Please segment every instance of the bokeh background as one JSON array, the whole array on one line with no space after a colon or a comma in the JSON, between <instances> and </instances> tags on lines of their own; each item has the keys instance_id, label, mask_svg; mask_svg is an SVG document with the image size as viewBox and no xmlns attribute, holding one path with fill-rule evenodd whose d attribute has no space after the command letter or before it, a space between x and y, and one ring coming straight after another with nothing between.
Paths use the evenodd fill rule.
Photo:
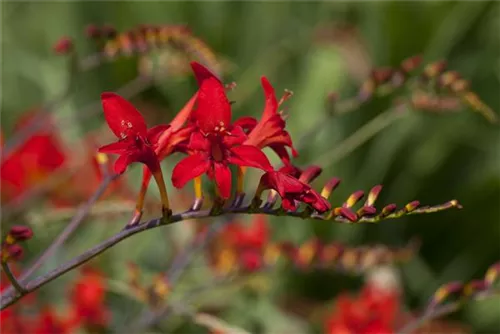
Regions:
<instances>
[{"instance_id":1,"label":"bokeh background","mask_svg":"<svg viewBox=\"0 0 500 334\"><path fill-rule=\"evenodd\" d=\"M348 154L339 158L328 154L364 124L391 107L392 97L375 98L353 112L329 117L328 93L337 92L341 99L354 96L373 67L398 65L404 58L422 53L425 61L447 60L450 68L458 71L471 82L474 91L496 112L500 112L499 5L493 2L168 2L80 2L54 3L2 2L2 130L5 139L12 135L14 122L24 113L57 96L67 87L69 74L66 57L54 55L52 46L63 34L73 38L77 51L83 55L92 54L92 44L84 36L84 28L89 23L114 25L119 31L141 24L185 24L215 52L222 66L224 82L237 81L237 87L232 93L234 118L244 115L258 116L262 109L263 101L259 78L265 74L279 92L287 88L295 93L287 104L287 128L301 149L296 163L301 166L321 162L324 171L317 185L336 175L343 182L332 198L338 205L354 190L368 190L377 183L385 186L378 203L404 204L417 198L424 204L437 204L456 198L465 208L429 215L407 217L374 225L341 225L279 217L270 219L274 239L303 242L315 236L325 241L339 241L352 246L373 243L402 246L415 236L422 241L421 251L410 262L400 267L406 305L410 309L421 309L439 285L452 280L468 280L481 277L488 266L499 259L500 224L499 131L479 114L467 108L454 113L409 112ZM312 310L331 305L339 291L357 291L362 281L360 277L327 271L303 273L287 267L272 274L271 289L262 294L250 294L243 289L213 290L203 303L208 305L215 300L227 302L219 316L232 324L254 332L321 332L324 326ZM75 149L87 133L100 129L105 124L99 107L82 109L97 102L101 91L115 91L138 75L137 59L133 57L111 62L79 76L73 93L52 112L56 120L69 119L60 130L67 145ZM188 223L141 234L124 241L94 261L118 287L126 278L125 261L137 262L146 278L168 269L173 250L171 242L180 247L189 242L193 224ZM168 121L197 88L192 77L161 66L152 71L158 75L156 82L130 99L147 115L149 124ZM44 272L118 231L127 218L127 214L104 219L91 218L39 272ZM23 212L36 211L33 215L15 215L17 221L32 224L36 236L27 246L23 263L27 263L49 244L68 220L50 219L50 208L30 203ZM500 302L498 298L469 304L451 317L471 326L473 332L496 332L500 324ZM115 326L123 325L141 310L141 305L129 299L117 288L110 291L109 303ZM38 299L64 310L66 284L72 281L72 273L39 290ZM182 298L182 292L206 280L202 256L197 255L173 295ZM178 316L175 321L158 325L155 331L202 332L201 328ZM135 165L126 176L134 191L139 187L140 167ZM172 157L163 169L168 174L178 157ZM307 138L301 137L314 126L318 127ZM151 187L149 197L157 196L155 187ZM3 228L13 221L2 219ZM185 200L173 200L185 206Z\"/></svg>"}]
</instances>

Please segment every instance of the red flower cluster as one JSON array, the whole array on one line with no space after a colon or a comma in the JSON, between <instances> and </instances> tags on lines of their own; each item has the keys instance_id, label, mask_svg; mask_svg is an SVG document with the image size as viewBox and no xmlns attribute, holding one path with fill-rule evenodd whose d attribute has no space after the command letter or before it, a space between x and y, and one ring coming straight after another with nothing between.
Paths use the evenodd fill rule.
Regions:
<instances>
[{"instance_id":1,"label":"red flower cluster","mask_svg":"<svg viewBox=\"0 0 500 334\"><path fill-rule=\"evenodd\" d=\"M110 319L108 310L105 305L105 283L104 278L101 273L93 269L85 268L73 287L70 293L70 306L69 310L65 312L64 316L58 315L56 311L50 306L45 306L37 314L29 314L21 312L20 307L27 304L15 305L0 312L0 332L4 334L67 334L76 332L81 328L85 328L92 332L101 331L107 327ZM6 280L2 279L2 290L9 286L3 284Z\"/></svg>"},{"instance_id":2,"label":"red flower cluster","mask_svg":"<svg viewBox=\"0 0 500 334\"><path fill-rule=\"evenodd\" d=\"M283 205L288 209L296 208L296 202L304 202L321 212L328 211L330 204L308 185L300 181L290 174L274 170L262 149L268 147L274 150L286 165L290 165L290 157L285 147L291 148L293 155L297 155L290 136L285 130L285 122L278 110L279 105L273 87L264 76L262 82L266 102L262 118L258 121L248 116L232 123L231 105L226 95L225 86L217 77L201 64L194 62L191 65L200 89L169 126L158 126L148 130L143 118L135 108L116 94L106 93L102 95L103 107L108 125L118 138L118 142L100 148L100 152L121 154L115 166L116 173L122 173L131 162L142 162L155 177L161 192L164 187L159 162L173 152L177 151L189 154L173 168L172 182L175 187L181 188L191 180L205 174L215 182L219 198L228 199L231 195L232 174L229 165L257 168L265 172L264 180L265 188L277 190L283 200ZM144 172L143 187L137 203L137 215L142 209L142 203L149 178L148 171Z\"/></svg>"},{"instance_id":3,"label":"red flower cluster","mask_svg":"<svg viewBox=\"0 0 500 334\"><path fill-rule=\"evenodd\" d=\"M2 156L1 171L2 201L13 200L36 185L44 181L68 161L58 137L53 132L46 130L40 130L26 140L12 153L8 156ZM24 132L31 121L38 114L35 112L30 112L15 125L14 132Z\"/></svg>"},{"instance_id":4,"label":"red flower cluster","mask_svg":"<svg viewBox=\"0 0 500 334\"><path fill-rule=\"evenodd\" d=\"M400 297L398 289L393 287L384 287L377 283L369 282L362 290L358 297L354 297L344 294L337 298L335 313L326 321L326 333L331 334L386 334L395 333L396 330L395 325L400 316Z\"/></svg>"},{"instance_id":5,"label":"red flower cluster","mask_svg":"<svg viewBox=\"0 0 500 334\"><path fill-rule=\"evenodd\" d=\"M221 234L219 242L221 243L226 250L230 250L233 254L237 264L243 271L252 272L261 269L264 264L264 259L263 259L265 247L269 241L269 229L267 217L263 215L256 215L249 226L247 227L236 222L230 223Z\"/></svg>"},{"instance_id":6,"label":"red flower cluster","mask_svg":"<svg viewBox=\"0 0 500 334\"><path fill-rule=\"evenodd\" d=\"M367 282L357 297L342 294L337 298L334 313L327 318L325 324L325 333L330 334L391 334L401 332L407 325L412 324L416 317L412 312L404 311L402 303L402 296L400 292L399 283L397 278L392 270L380 267L372 272ZM460 323L447 320L434 319L427 322L410 332L414 334L447 333L470 333L470 329Z\"/></svg>"},{"instance_id":7,"label":"red flower cluster","mask_svg":"<svg viewBox=\"0 0 500 334\"><path fill-rule=\"evenodd\" d=\"M91 196L101 181L103 176L102 166L98 163L95 152L95 139L90 136L84 139L83 144L87 154L70 154L57 134L56 128L48 115L41 117L38 111L28 113L20 119L14 128L14 133L22 133L30 130L30 126L39 126L40 129L36 131L30 136L16 149L11 153L2 157L0 175L2 202L10 202L14 203L36 187L44 187L51 203L57 206L71 206ZM103 197L109 195L111 191L118 191L120 195L128 194L128 190L120 180L115 180L109 191ZM71 192L66 191L71 187Z\"/></svg>"}]
</instances>

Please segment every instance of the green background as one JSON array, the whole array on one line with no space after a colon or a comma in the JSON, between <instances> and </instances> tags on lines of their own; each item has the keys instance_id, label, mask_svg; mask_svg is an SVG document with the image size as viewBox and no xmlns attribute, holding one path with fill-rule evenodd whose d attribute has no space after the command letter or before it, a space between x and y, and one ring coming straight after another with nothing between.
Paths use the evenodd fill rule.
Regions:
<instances>
[{"instance_id":1,"label":"green background","mask_svg":"<svg viewBox=\"0 0 500 334\"><path fill-rule=\"evenodd\" d=\"M88 23L112 24L121 31L139 24L186 24L218 54L230 70L224 77L226 82L235 81L239 84L232 94L234 119L242 115L258 116L262 109L263 101L259 78L265 74L279 93L286 88L296 93L287 104L287 127L295 142L329 112L325 102L328 92L337 91L342 98L355 95L367 68L374 66L396 66L408 56L422 53L426 61L446 59L450 68L458 71L471 82L472 88L495 111L500 111L499 90L499 5L493 2L183 2L104 2L31 3L2 2L2 128L8 139L14 121L22 112L55 96L64 89L69 77L65 58L52 54L52 45L62 35L73 36L78 51L85 55L92 51L82 32ZM337 240L352 245L377 242L399 247L416 235L422 240L422 249L416 258L401 268L407 306L415 310L423 307L434 290L447 281L480 278L488 266L499 259L499 210L500 194L498 128L473 111L465 109L459 113L436 114L413 111L388 127L345 157L326 164L317 186L332 176L342 178L342 184L333 196L334 205L340 205L349 194L359 189L368 190L375 184L384 184L378 205L394 202L401 206L416 198L424 204L437 204L456 198L465 208L424 216L415 216L373 225L336 225L279 217L270 220L275 238L303 242L315 235L325 241ZM212 292L211 300L224 299L233 301L219 316L250 331L273 331L295 322L278 311L276 300L285 296L329 304L340 290L357 290L360 279L324 272L302 274L290 268L273 273L273 293L254 296L241 290ZM148 274L168 269L169 239L184 230L178 226L133 237L103 255L98 261L116 281L126 278L124 261L136 261ZM390 98L378 98L349 114L327 118L304 144L296 163L302 166L316 162L364 124L390 107ZM98 99L100 92L116 89L136 75L134 59L115 62L81 76L76 91L63 106L54 111L56 117L77 117L81 108ZM194 80L188 76L163 79L131 101L150 102L162 111L156 118L167 123L195 89ZM123 220L111 221L92 221L74 236L63 251L58 252L44 270L96 243L120 228ZM498 299L470 304L455 316L478 332L495 332L499 325L500 305ZM88 131L103 126L103 117L98 113L63 128L63 135L69 143L76 143ZM122 324L140 310L139 305L116 293L111 298L114 325ZM36 229L36 239L28 245L28 259L46 246L65 222L52 222ZM43 288L38 295L51 303L63 305L64 292L59 288L72 279L70 274ZM328 43L314 38L320 26L327 30L340 25L350 27L346 38L338 37ZM181 284L184 289L204 279L200 261L196 262ZM129 173L133 188L138 188L140 172L137 166ZM322 324L313 322L309 327L292 327L298 332L322 329ZM177 330L197 332L201 330L185 321ZM175 325L164 325L160 329L171 331ZM166 172L171 170L173 163L169 163Z\"/></svg>"}]
</instances>

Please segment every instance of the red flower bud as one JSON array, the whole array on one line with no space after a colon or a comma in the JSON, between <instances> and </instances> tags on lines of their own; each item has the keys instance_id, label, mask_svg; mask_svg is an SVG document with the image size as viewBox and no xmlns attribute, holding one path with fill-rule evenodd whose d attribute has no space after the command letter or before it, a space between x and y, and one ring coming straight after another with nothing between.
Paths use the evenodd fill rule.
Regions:
<instances>
[{"instance_id":1,"label":"red flower bud","mask_svg":"<svg viewBox=\"0 0 500 334\"><path fill-rule=\"evenodd\" d=\"M16 244L12 244L14 245L5 245L2 247L1 256L1 260L4 262L11 260L17 260L21 258L23 254L23 249L20 245Z\"/></svg>"},{"instance_id":2,"label":"red flower bud","mask_svg":"<svg viewBox=\"0 0 500 334\"><path fill-rule=\"evenodd\" d=\"M11 227L9 234L15 241L22 241L31 239L33 235L33 232L31 228L26 226L19 225Z\"/></svg>"},{"instance_id":3,"label":"red flower bud","mask_svg":"<svg viewBox=\"0 0 500 334\"><path fill-rule=\"evenodd\" d=\"M53 48L55 53L57 54L64 55L70 53L73 49L74 46L72 40L68 37L61 37L56 43Z\"/></svg>"}]
</instances>

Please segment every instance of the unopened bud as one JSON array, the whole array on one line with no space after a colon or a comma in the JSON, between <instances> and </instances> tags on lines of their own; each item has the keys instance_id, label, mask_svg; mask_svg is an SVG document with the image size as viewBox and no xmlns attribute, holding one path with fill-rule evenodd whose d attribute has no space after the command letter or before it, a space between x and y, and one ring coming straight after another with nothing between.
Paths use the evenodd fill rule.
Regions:
<instances>
[{"instance_id":1,"label":"unopened bud","mask_svg":"<svg viewBox=\"0 0 500 334\"><path fill-rule=\"evenodd\" d=\"M68 37L63 37L57 41L53 48L54 52L57 54L64 55L70 53L73 49L73 44L72 40Z\"/></svg>"},{"instance_id":2,"label":"unopened bud","mask_svg":"<svg viewBox=\"0 0 500 334\"><path fill-rule=\"evenodd\" d=\"M15 241L22 241L31 239L33 235L33 232L31 228L26 226L19 225L11 227L9 234Z\"/></svg>"}]
</instances>

